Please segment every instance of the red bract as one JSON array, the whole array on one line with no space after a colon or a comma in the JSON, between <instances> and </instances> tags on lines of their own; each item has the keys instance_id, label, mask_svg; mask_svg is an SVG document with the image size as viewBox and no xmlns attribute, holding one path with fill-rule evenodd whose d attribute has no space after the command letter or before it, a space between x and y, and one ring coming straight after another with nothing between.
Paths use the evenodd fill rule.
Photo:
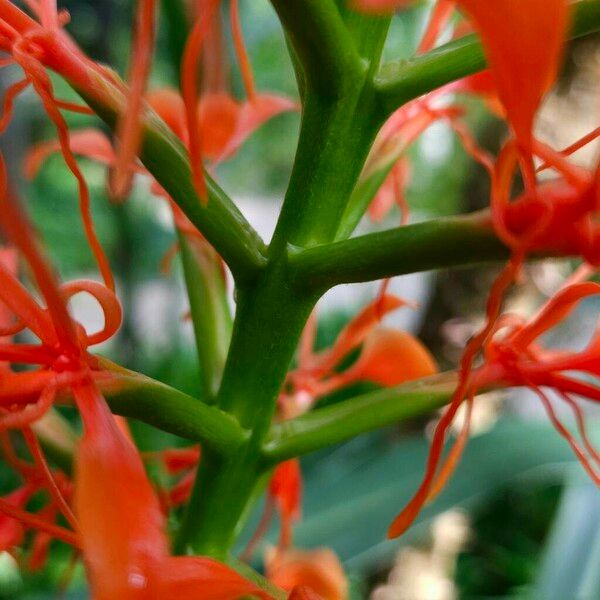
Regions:
<instances>
[{"instance_id":1,"label":"red bract","mask_svg":"<svg viewBox=\"0 0 600 600\"><path fill-rule=\"evenodd\" d=\"M147 477L140 457L132 443L117 426L102 397L92 386L77 386L74 390L85 427L85 433L77 452L75 506L82 538L84 555L94 596L98 600L119 598L125 600L153 598L169 598L196 599L201 592L203 598L214 600L231 600L249 595L268 600L271 596L226 566L210 558L198 557L170 557L169 552L165 520L156 496Z\"/></svg>"}]
</instances>

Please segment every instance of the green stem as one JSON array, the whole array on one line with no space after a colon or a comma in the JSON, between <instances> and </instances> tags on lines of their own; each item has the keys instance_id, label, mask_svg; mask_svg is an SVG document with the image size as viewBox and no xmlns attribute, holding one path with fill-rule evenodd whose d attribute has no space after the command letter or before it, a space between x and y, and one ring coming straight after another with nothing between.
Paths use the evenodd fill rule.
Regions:
<instances>
[{"instance_id":1,"label":"green stem","mask_svg":"<svg viewBox=\"0 0 600 600\"><path fill-rule=\"evenodd\" d=\"M195 442L201 442L203 446L221 455L227 455L231 453L247 439L247 434L232 417L213 406L209 406L186 394L145 376L116 367L105 361L112 371L103 373L98 377L97 382L106 398L111 409L114 413L141 421L165 431Z\"/></svg>"},{"instance_id":2,"label":"green stem","mask_svg":"<svg viewBox=\"0 0 600 600\"><path fill-rule=\"evenodd\" d=\"M212 404L218 391L226 359L232 331L232 319L227 300L226 283L224 277L222 262L213 248L203 241L188 239L182 232L178 233L180 251L195 337L200 372L201 400Z\"/></svg>"},{"instance_id":3,"label":"green stem","mask_svg":"<svg viewBox=\"0 0 600 600\"><path fill-rule=\"evenodd\" d=\"M361 81L334 103L308 93L304 107L297 155L288 190L275 234L272 251L279 253L286 242L299 247L310 247L335 239L343 213L361 172L380 122L373 118L374 112L372 90Z\"/></svg>"},{"instance_id":4,"label":"green stem","mask_svg":"<svg viewBox=\"0 0 600 600\"><path fill-rule=\"evenodd\" d=\"M387 388L351 399L329 407L317 409L293 420L284 422L273 426L269 440L264 448L265 458L271 465L324 448L333 444L340 443L367 432L408 419L427 414L446 405L456 386L456 375L452 373L440 375L392 388Z\"/></svg>"},{"instance_id":5,"label":"green stem","mask_svg":"<svg viewBox=\"0 0 600 600\"><path fill-rule=\"evenodd\" d=\"M252 432L251 438L228 457L209 455L204 468L199 471L194 492L181 527L177 547L177 551L191 551L223 558L231 548L240 525L267 469L262 457L261 448L269 429L280 391L306 320L316 300L315 296L302 296L288 283L286 265L272 265L252 287L238 289L236 317L229 355L218 397L219 407L235 417L244 429Z\"/></svg>"},{"instance_id":6,"label":"green stem","mask_svg":"<svg viewBox=\"0 0 600 600\"><path fill-rule=\"evenodd\" d=\"M187 152L182 143L154 113L149 113L145 121L139 158L157 182L162 186L191 222L207 239L227 264L237 280L251 279L265 265L266 246L233 202L214 180L207 173L208 201L203 204L194 187ZM96 77L100 88L92 95L89 90L77 90L89 106L114 130L118 119L119 110L123 110L124 100L122 92L107 82ZM112 98L112 104L107 103L106 98Z\"/></svg>"},{"instance_id":7,"label":"green stem","mask_svg":"<svg viewBox=\"0 0 600 600\"><path fill-rule=\"evenodd\" d=\"M387 231L374 233L297 252L290 260L290 267L296 280L296 284L304 289L325 290L340 284L369 281L400 275L444 268L470 265L506 259L510 252L495 235L486 210L466 216L445 218L402 227Z\"/></svg>"},{"instance_id":8,"label":"green stem","mask_svg":"<svg viewBox=\"0 0 600 600\"><path fill-rule=\"evenodd\" d=\"M481 44L476 35L469 35L449 43L424 55L407 60L397 60L383 65L375 80L375 84L385 115L388 115L407 102L444 85L483 70L486 66L486 62ZM578 38L600 30L600 0L584 0L574 3L570 38Z\"/></svg>"},{"instance_id":9,"label":"green stem","mask_svg":"<svg viewBox=\"0 0 600 600\"><path fill-rule=\"evenodd\" d=\"M349 81L356 80L364 69L352 38L344 23L334 0L271 0L292 45L305 77L306 84L313 91L325 96L339 96L341 91L347 88Z\"/></svg>"},{"instance_id":10,"label":"green stem","mask_svg":"<svg viewBox=\"0 0 600 600\"><path fill-rule=\"evenodd\" d=\"M335 239L340 219L363 165L379 124L374 118L373 93L366 76L368 69L360 60L338 10L331 0L273 0L301 66L300 78L305 84L301 134L294 168L283 209L269 253L269 266L252 281L237 285L237 307L233 334L218 400L220 408L235 417L244 429L252 432L252 438L231 457L209 456L198 474L194 492L184 518L177 545L178 551L190 551L224 557L231 547L249 506L267 471L261 450L270 427L278 398L301 333L318 295L291 285L287 256L289 245L308 246Z\"/></svg>"}]
</instances>

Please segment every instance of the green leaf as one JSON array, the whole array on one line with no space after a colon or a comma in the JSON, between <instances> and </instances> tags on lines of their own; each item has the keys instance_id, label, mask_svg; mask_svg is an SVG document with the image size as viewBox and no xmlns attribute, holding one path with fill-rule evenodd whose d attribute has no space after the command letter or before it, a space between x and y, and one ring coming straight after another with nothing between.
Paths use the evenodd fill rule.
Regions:
<instances>
[{"instance_id":1,"label":"green leaf","mask_svg":"<svg viewBox=\"0 0 600 600\"><path fill-rule=\"evenodd\" d=\"M311 457L304 463L305 485L304 518L296 528L295 544L301 547L329 546L337 552L349 570L366 572L390 560L400 545L413 542L422 536L431 520L437 515L455 506L467 506L480 500L495 490L522 477L540 476L554 479L562 477L565 468L572 466L575 460L569 447L548 424L504 419L492 431L472 439L453 478L434 503L425 508L410 531L399 540L386 541L386 531L392 520L415 491L421 480L428 451L428 443L424 437L405 438L396 443L390 443L389 436L376 435L364 436L317 458Z\"/></svg>"},{"instance_id":2,"label":"green leaf","mask_svg":"<svg viewBox=\"0 0 600 600\"><path fill-rule=\"evenodd\" d=\"M592 482L579 473L575 473L569 480L569 484L564 491L560 506L552 528L532 596L536 600L589 600L600 597L600 572L598 565L600 561L600 494Z\"/></svg>"}]
</instances>

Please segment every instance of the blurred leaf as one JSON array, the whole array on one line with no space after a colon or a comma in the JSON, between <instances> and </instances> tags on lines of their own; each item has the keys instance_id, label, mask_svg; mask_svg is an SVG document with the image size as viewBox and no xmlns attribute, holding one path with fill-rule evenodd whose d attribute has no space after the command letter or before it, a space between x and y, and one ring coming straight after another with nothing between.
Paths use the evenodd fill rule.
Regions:
<instances>
[{"instance_id":1,"label":"blurred leaf","mask_svg":"<svg viewBox=\"0 0 600 600\"><path fill-rule=\"evenodd\" d=\"M600 597L600 570L597 566L600 562L600 492L589 480L578 473L569 479L569 484L565 489L557 515L554 522L532 597L536 600L592 600Z\"/></svg>"},{"instance_id":2,"label":"blurred leaf","mask_svg":"<svg viewBox=\"0 0 600 600\"><path fill-rule=\"evenodd\" d=\"M397 443L381 435L364 436L315 459L311 456L305 463L305 517L296 529L295 542L299 547L330 546L338 553L350 571L367 572L388 563L401 545L413 542L424 534L431 518L453 507L468 505L481 500L499 488L522 477L541 476L555 480L561 478L565 468L573 464L574 458L568 446L548 424L504 419L491 431L471 440L454 477L438 499L424 510L413 527L401 540L386 541L386 531L393 518L410 498L420 482L428 451L428 442L423 438L405 438Z\"/></svg>"}]
</instances>

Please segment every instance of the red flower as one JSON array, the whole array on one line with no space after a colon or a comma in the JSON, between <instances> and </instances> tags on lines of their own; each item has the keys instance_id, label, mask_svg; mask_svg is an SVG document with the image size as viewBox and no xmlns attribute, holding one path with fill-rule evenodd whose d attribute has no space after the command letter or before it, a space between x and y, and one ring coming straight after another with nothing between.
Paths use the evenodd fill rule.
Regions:
<instances>
[{"instance_id":1,"label":"red flower","mask_svg":"<svg viewBox=\"0 0 600 600\"><path fill-rule=\"evenodd\" d=\"M60 28L68 19L68 14L57 11L55 2L45 0L32 5L40 22L29 17L8 0L1 0L0 5L0 46L23 71L25 78L8 90L5 103L9 109L5 114L5 124L10 118L10 108L15 97L31 83L42 103L46 112L56 128L63 156L78 185L81 211L85 232L103 278L107 286L114 291L114 282L108 261L96 234L90 211L90 196L88 187L70 148L68 127L60 109L81 111L80 107L56 99L52 82L44 66L57 67L84 88L97 88L97 83L92 80L89 73L90 65L99 78L107 77L106 72L89 61Z\"/></svg>"},{"instance_id":2,"label":"red flower","mask_svg":"<svg viewBox=\"0 0 600 600\"><path fill-rule=\"evenodd\" d=\"M196 598L199 589L208 590L206 596L215 600L230 600L246 594L268 599L269 595L227 567L207 558L170 557L164 517L136 449L111 414L95 382L103 374L97 360L88 353L87 347L110 337L118 328L120 321L120 306L111 291L96 282L74 282L61 287L39 252L28 225L7 193L5 179L0 196L0 223L28 263L47 306L44 311L6 268L0 263L0 298L17 318L16 331L27 327L40 338L40 345L2 344L0 358L11 361L39 364L38 370L24 373L4 372L0 380L0 397L5 410L0 423L3 427L18 427L22 430L36 464L36 470L18 465L27 481L39 472L55 504L69 520L76 534L50 523L57 514L52 507L35 516L24 512L24 504L30 496L28 486L0 502L0 512L22 524L82 548L94 597L98 599L170 598ZM68 389L74 398L84 423L84 434L76 453L74 512L73 517L56 478L48 472L36 441L30 434L27 425L38 418L51 404L59 389ZM69 315L66 303L70 295L86 290L97 298L105 313L105 328L100 332L89 335ZM2 525L6 544L20 542L21 529ZM46 540L41 540L36 549L38 559L44 555ZM30 411L26 406L35 400L35 392L41 395L36 410Z\"/></svg>"},{"instance_id":3,"label":"red flower","mask_svg":"<svg viewBox=\"0 0 600 600\"><path fill-rule=\"evenodd\" d=\"M600 389L595 385L573 375L578 372L585 375L600 376L600 336L595 333L588 347L581 351L554 351L545 349L536 342L540 336L563 320L583 298L600 294L600 284L588 282L568 285L549 301L530 322L526 323L514 315L505 315L496 319L485 340L483 365L474 370L454 394L451 403L437 426L432 443L425 476L418 491L390 528L390 536L395 537L403 533L414 519L425 502L437 494L455 468L468 435L468 416L466 427L444 464L439 466L447 430L462 403L467 401L470 405L475 394L489 387L524 386L533 389L541 400L555 428L569 443L589 475L600 485L600 476L594 463L600 467L600 457L588 439L583 416L575 396L580 396L595 402L600 401ZM550 398L542 388L552 389L570 406L575 416L583 447L577 442L560 421L553 408Z\"/></svg>"}]
</instances>

